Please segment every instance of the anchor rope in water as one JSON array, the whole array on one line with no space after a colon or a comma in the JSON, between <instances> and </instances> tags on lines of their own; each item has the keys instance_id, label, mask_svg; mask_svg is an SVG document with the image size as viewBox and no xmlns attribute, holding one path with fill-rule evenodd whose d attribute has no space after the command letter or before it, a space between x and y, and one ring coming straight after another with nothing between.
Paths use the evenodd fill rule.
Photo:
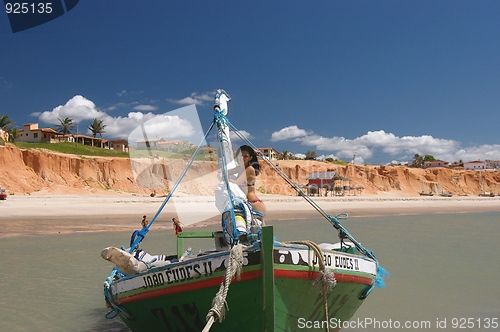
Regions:
<instances>
[{"instance_id":1,"label":"anchor rope in water","mask_svg":"<svg viewBox=\"0 0 500 332\"><path fill-rule=\"evenodd\" d=\"M227 294L232 280L236 275L238 281L240 277L243 264L243 246L241 243L234 246L230 251L228 265L224 279L219 289L212 302L212 308L208 312L206 318L207 323L202 332L208 332L217 318L221 323L224 318L226 309L229 310L226 301Z\"/></svg>"},{"instance_id":2,"label":"anchor rope in water","mask_svg":"<svg viewBox=\"0 0 500 332\"><path fill-rule=\"evenodd\" d=\"M302 241L289 241L284 243L293 244L300 244L305 245L312 249L318 258L319 269L320 271L320 275L314 284L321 284L321 292L320 292L323 297L323 305L324 309L325 319L327 321L329 320L328 299L328 291L335 287L337 282L335 278L333 272L326 271L326 266L324 260L323 252L322 251L317 244L312 241L308 240ZM328 328L325 329L328 331Z\"/></svg>"}]
</instances>

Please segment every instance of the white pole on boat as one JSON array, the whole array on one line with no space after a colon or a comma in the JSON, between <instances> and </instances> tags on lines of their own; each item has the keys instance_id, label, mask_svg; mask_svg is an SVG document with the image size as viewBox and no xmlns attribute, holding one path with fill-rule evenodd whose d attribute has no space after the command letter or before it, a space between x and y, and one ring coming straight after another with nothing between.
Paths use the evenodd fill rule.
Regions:
<instances>
[{"instance_id":1,"label":"white pole on boat","mask_svg":"<svg viewBox=\"0 0 500 332\"><path fill-rule=\"evenodd\" d=\"M232 147L230 136L229 126L225 122L221 122L220 125L222 133L222 141L220 142L222 150L222 152L226 157L226 163L228 169L232 169L236 167L234 160L234 155ZM217 89L214 104L214 110L222 115L226 117L228 113L228 103L231 99L229 95L222 89ZM223 162L220 155L219 157L219 163ZM222 165L219 165L219 169L223 169Z\"/></svg>"}]
</instances>

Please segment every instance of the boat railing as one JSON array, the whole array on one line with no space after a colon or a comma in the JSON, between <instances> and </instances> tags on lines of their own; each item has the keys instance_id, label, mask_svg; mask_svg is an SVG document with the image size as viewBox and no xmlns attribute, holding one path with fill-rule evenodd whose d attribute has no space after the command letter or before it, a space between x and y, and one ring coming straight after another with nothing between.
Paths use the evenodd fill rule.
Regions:
<instances>
[{"instance_id":1,"label":"boat railing","mask_svg":"<svg viewBox=\"0 0 500 332\"><path fill-rule=\"evenodd\" d=\"M177 234L177 258L181 258L181 256L185 253L184 244L184 239L189 238L194 238L198 239L207 238L215 238L215 233L217 232L200 231L196 232L186 232L184 231Z\"/></svg>"}]
</instances>

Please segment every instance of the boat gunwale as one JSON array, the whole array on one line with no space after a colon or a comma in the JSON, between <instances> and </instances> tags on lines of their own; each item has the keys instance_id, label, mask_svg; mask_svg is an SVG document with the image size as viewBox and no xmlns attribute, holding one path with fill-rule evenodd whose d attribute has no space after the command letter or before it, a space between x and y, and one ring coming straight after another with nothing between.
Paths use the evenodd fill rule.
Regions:
<instances>
[{"instance_id":1,"label":"boat gunwale","mask_svg":"<svg viewBox=\"0 0 500 332\"><path fill-rule=\"evenodd\" d=\"M144 291L142 288L132 290L115 294L115 300L117 304L121 305L132 302L140 301L163 296L176 294L188 291L195 291L207 288L220 286L224 279L223 275L217 275L201 280L195 280L176 285L163 285L159 288ZM365 272L349 271L342 270L342 273L338 272L334 272L335 280L339 283L352 283L362 285L371 286L375 281L375 276ZM274 269L274 274L275 278L284 279L297 279L313 281L320 277L321 273L314 268L315 271L300 269ZM233 283L244 282L262 277L260 269L253 269L248 271L242 272L240 280L234 280ZM119 295L134 292L133 294L128 294L124 296Z\"/></svg>"},{"instance_id":2,"label":"boat gunwale","mask_svg":"<svg viewBox=\"0 0 500 332\"><path fill-rule=\"evenodd\" d=\"M215 258L228 255L230 251L223 251L221 252L214 252L209 255L198 256L194 258L185 261L153 268L137 274L129 275L121 279L113 281L111 287L116 303L121 305L127 303L148 299L153 297L169 295L187 291L195 291L200 289L218 286L223 282L226 269L215 271L207 275L203 279L195 278L187 279L179 281L165 282L163 284L151 287L140 287L118 291L118 284L126 281L143 277L153 273L162 273L169 269L181 267L193 262L198 258ZM314 280L320 277L319 266L315 265L304 265L279 262L275 262L274 273L275 278ZM365 285L374 285L376 275L366 270L356 271L342 268L326 267L328 271L333 272L337 282L346 283L353 283ZM246 281L261 277L260 263L247 265L242 267L241 279L233 282ZM327 252L341 256L349 257L362 258L372 262L369 258L359 255L326 249L322 252ZM308 247L303 248L280 246L275 245L273 251L278 252L284 248L288 248L296 250L305 250L310 251Z\"/></svg>"},{"instance_id":3,"label":"boat gunwale","mask_svg":"<svg viewBox=\"0 0 500 332\"><path fill-rule=\"evenodd\" d=\"M160 266L153 266L146 270L134 274L124 275L110 284L115 287L120 283L153 273L157 273L166 270L181 267L188 265L194 261L200 261L206 259L211 259L229 255L231 251L225 250L220 251L207 251L208 253L191 257L185 260L174 262ZM374 260L361 254L354 254L347 252L328 249L321 249L322 252L335 255L346 256L364 260L370 263L376 264ZM290 249L295 250L305 250L311 252L313 251L305 245L284 243L275 241L273 249L275 251ZM278 265L288 265L296 267L302 267L306 269L319 267L316 265L312 265L308 263L308 265L286 264L279 262L274 263ZM352 271L348 269L338 268L334 268L327 266L327 269L334 271L339 270L363 273L374 275L369 271L362 270L358 271ZM244 252L256 252L260 251L260 247L257 243L244 249ZM261 264L243 265L243 269L256 265L260 265ZM189 279L188 282L192 282Z\"/></svg>"}]
</instances>

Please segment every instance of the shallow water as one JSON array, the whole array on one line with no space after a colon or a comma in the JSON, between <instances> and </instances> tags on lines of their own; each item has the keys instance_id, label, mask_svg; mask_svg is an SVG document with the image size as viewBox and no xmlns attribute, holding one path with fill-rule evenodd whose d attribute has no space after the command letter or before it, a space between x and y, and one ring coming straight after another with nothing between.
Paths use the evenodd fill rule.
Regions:
<instances>
[{"instance_id":1,"label":"shallow water","mask_svg":"<svg viewBox=\"0 0 500 332\"><path fill-rule=\"evenodd\" d=\"M343 224L361 243L374 252L383 267L393 275L386 282L387 288L374 290L351 321L351 327L342 331L390 331L389 321L421 325L413 330L427 329L422 324L429 322L429 331L437 330L436 325L446 323L440 331L455 331L462 324L469 324L467 331L494 330L477 328L480 323L483 328L489 318L500 319L500 289L496 280L500 274L499 253L500 217L498 213L397 216L370 218L351 218ZM2 253L2 267L0 277L0 325L2 331L129 331L118 319L108 321L104 316L107 312L102 293L102 284L113 267L99 256L103 247L128 245L130 232L101 233L61 234L0 239L0 249ZM281 221L273 223L277 240L304 240L304 234L309 234L307 239L317 242L337 242L336 233L327 221L319 219ZM152 229L142 247L152 253L175 252L175 239L172 229L156 232ZM195 253L203 244L191 243ZM366 325L366 318L371 319L372 325ZM196 230L215 230L210 227ZM467 321L455 319L473 319Z\"/></svg>"}]
</instances>

